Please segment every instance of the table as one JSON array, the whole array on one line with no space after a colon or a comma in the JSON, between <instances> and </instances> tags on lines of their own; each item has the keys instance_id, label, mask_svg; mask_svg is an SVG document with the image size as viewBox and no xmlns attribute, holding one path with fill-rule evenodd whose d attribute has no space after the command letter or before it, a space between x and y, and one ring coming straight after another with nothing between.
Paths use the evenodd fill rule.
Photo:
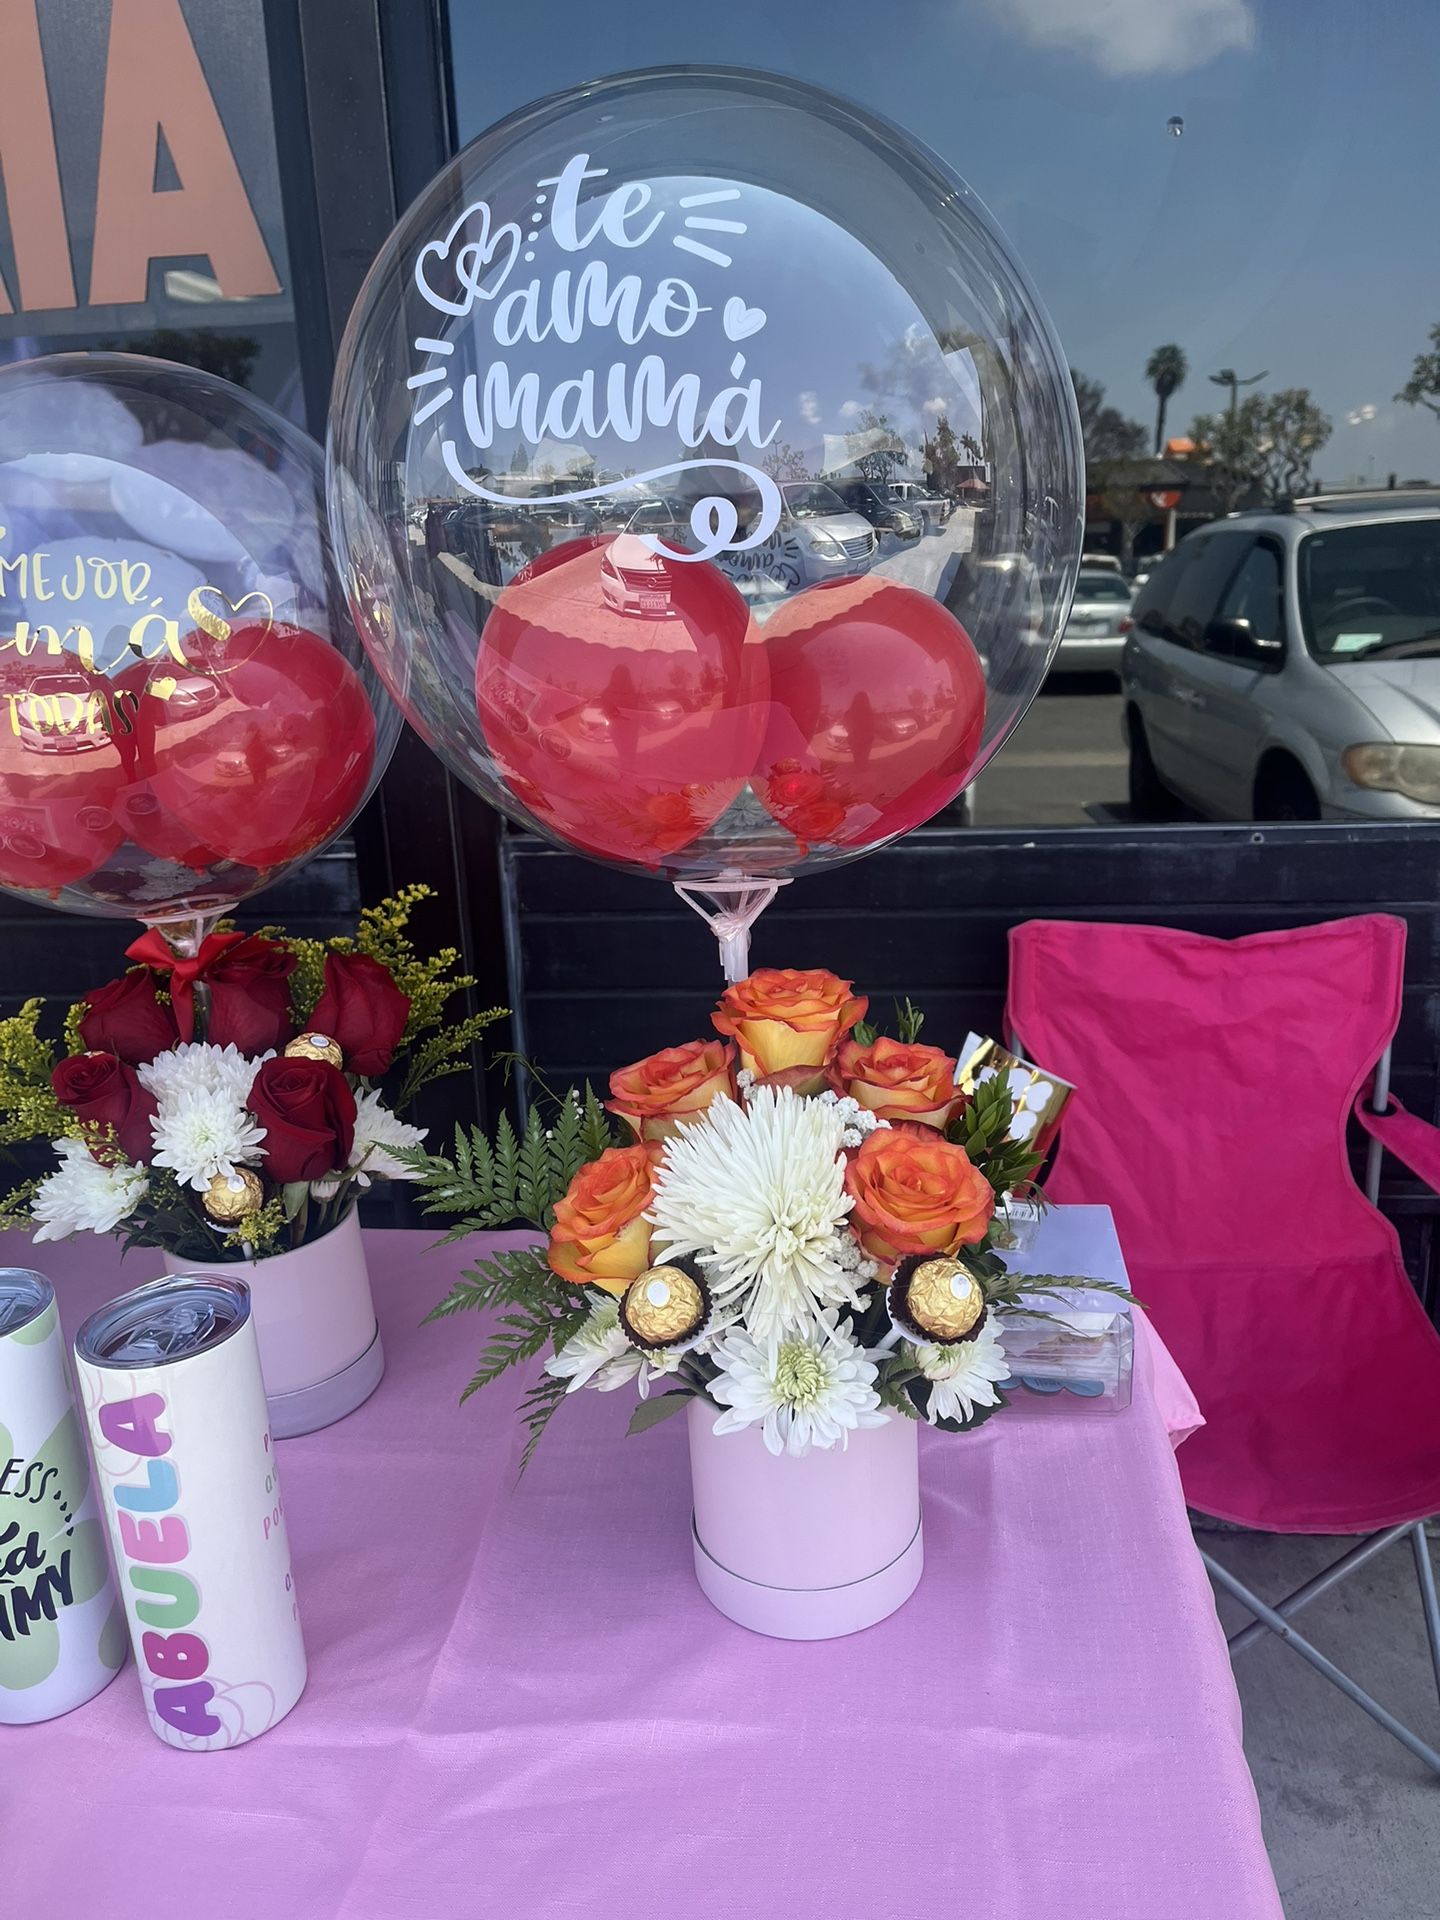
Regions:
<instances>
[{"instance_id":1,"label":"table","mask_svg":"<svg viewBox=\"0 0 1440 1920\"><path fill-rule=\"evenodd\" d=\"M749 1635L708 1608L691 1573L684 1420L626 1439L630 1395L582 1393L557 1417L521 1486L509 1383L456 1407L478 1344L466 1320L418 1326L475 1246L431 1251L431 1235L391 1232L366 1237L390 1368L374 1399L336 1428L278 1445L311 1673L306 1697L283 1725L251 1746L210 1756L169 1751L147 1731L132 1671L71 1716L33 1728L0 1728L0 1876L7 1911L126 1920L579 1920L881 1919L942 1913L986 1920L1276 1920L1281 1913L1241 1745L1238 1703L1210 1591L1190 1538L1173 1453L1153 1388L1159 1342L1139 1328L1135 1404L1124 1415L1006 1414L967 1439L924 1437L927 1573L914 1599L888 1622L844 1641L784 1644ZM115 1255L87 1240L38 1248L71 1329L100 1298L158 1273L158 1254ZM1098 1224L1067 1208L1050 1217L1035 1261L1063 1272Z\"/></svg>"}]
</instances>

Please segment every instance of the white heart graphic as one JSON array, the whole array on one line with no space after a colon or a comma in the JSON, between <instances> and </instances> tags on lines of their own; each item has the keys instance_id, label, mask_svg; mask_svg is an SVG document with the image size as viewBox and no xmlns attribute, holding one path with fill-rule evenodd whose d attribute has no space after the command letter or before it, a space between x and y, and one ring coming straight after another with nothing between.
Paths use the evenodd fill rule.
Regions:
<instances>
[{"instance_id":1,"label":"white heart graphic","mask_svg":"<svg viewBox=\"0 0 1440 1920\"><path fill-rule=\"evenodd\" d=\"M748 307L740 296L731 296L726 302L723 313L723 324L727 338L732 342L737 342L753 335L766 325L768 316L764 309Z\"/></svg>"},{"instance_id":2,"label":"white heart graphic","mask_svg":"<svg viewBox=\"0 0 1440 1920\"><path fill-rule=\"evenodd\" d=\"M518 256L521 240L519 228L511 221L491 230L489 205L482 201L469 205L453 223L442 240L428 242L415 257L414 280L418 291L432 308L459 318L468 314L476 299L491 301L501 292ZM426 277L426 264L432 258L446 263L457 239L473 216L478 216L478 230L472 229L455 257L455 272L465 296L456 302L431 287ZM498 271L485 281L498 256L502 260Z\"/></svg>"}]
</instances>

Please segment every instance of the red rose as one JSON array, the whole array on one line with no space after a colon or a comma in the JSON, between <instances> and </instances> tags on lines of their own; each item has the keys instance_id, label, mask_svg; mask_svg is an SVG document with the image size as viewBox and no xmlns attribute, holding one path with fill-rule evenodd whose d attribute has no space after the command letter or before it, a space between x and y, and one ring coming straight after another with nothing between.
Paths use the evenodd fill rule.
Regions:
<instances>
[{"instance_id":1,"label":"red rose","mask_svg":"<svg viewBox=\"0 0 1440 1920\"><path fill-rule=\"evenodd\" d=\"M158 1107L154 1096L140 1085L135 1068L112 1053L94 1051L61 1059L52 1072L52 1085L57 1099L79 1117L93 1146L105 1154L104 1130L112 1128L120 1150L131 1162L147 1161L154 1148L150 1122Z\"/></svg>"},{"instance_id":2,"label":"red rose","mask_svg":"<svg viewBox=\"0 0 1440 1920\"><path fill-rule=\"evenodd\" d=\"M247 1056L283 1048L296 1032L291 1015L289 978L297 964L295 955L281 945L253 935L218 958L207 969L202 979L210 997L205 1038L217 1046L232 1044Z\"/></svg>"},{"instance_id":3,"label":"red rose","mask_svg":"<svg viewBox=\"0 0 1440 1920\"><path fill-rule=\"evenodd\" d=\"M133 969L109 984L91 991L83 997L86 1011L79 1022L79 1031L89 1051L113 1054L133 1067L144 1064L177 1044L179 1035L173 1007L159 1001L154 976L145 968Z\"/></svg>"},{"instance_id":4,"label":"red rose","mask_svg":"<svg viewBox=\"0 0 1440 1920\"><path fill-rule=\"evenodd\" d=\"M386 1072L404 1032L410 1013L410 999L398 988L388 968L365 954L327 954L324 970L324 990L307 1023L308 1030L329 1037L340 1046L348 1070L371 1079Z\"/></svg>"},{"instance_id":5,"label":"red rose","mask_svg":"<svg viewBox=\"0 0 1440 1920\"><path fill-rule=\"evenodd\" d=\"M346 1168L353 1143L356 1114L355 1097L343 1073L326 1061L279 1056L263 1063L258 1070L247 1100L248 1109L267 1131L263 1149L266 1170L279 1183L318 1180Z\"/></svg>"}]
</instances>

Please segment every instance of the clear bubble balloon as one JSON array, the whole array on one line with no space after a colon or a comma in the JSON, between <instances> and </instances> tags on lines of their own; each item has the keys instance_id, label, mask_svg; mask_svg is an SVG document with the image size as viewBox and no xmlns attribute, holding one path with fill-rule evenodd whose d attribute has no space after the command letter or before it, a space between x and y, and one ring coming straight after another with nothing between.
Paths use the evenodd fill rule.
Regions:
<instances>
[{"instance_id":1,"label":"clear bubble balloon","mask_svg":"<svg viewBox=\"0 0 1440 1920\"><path fill-rule=\"evenodd\" d=\"M324 510L324 459L315 444L247 392L195 369L135 356L73 354L22 362L0 370L0 887L74 911L152 921L211 913L249 896L318 851L348 824L382 773L401 722L357 639L336 580Z\"/></svg>"},{"instance_id":2,"label":"clear bubble balloon","mask_svg":"<svg viewBox=\"0 0 1440 1920\"><path fill-rule=\"evenodd\" d=\"M405 214L367 279L342 345L331 419L329 486L336 545L362 639L409 719L455 772L513 819L602 860L692 885L776 878L848 859L930 819L964 791L1021 715L1042 679L1068 609L1082 542L1083 480L1078 422L1064 356L1013 255L969 190L898 130L823 92L776 76L692 69L631 75L559 95L512 117L463 150Z\"/></svg>"}]
</instances>

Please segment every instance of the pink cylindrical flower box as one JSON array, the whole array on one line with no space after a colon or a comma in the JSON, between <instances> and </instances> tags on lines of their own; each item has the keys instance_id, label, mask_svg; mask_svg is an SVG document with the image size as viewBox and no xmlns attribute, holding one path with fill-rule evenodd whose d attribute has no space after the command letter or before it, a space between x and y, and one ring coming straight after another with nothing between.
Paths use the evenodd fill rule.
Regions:
<instances>
[{"instance_id":1,"label":"pink cylindrical flower box","mask_svg":"<svg viewBox=\"0 0 1440 1920\"><path fill-rule=\"evenodd\" d=\"M875 1624L896 1610L913 1592L924 1569L919 1491L918 1423L891 1416L883 1426L852 1432L847 1448L813 1449L801 1457L770 1454L758 1426L716 1437L717 1408L697 1398L688 1410L694 1512L693 1541L697 1579L708 1598L727 1617L756 1632L787 1639L837 1638Z\"/></svg>"},{"instance_id":2,"label":"pink cylindrical flower box","mask_svg":"<svg viewBox=\"0 0 1440 1920\"><path fill-rule=\"evenodd\" d=\"M197 1273L244 1281L249 1288L273 1437L291 1437L330 1425L358 1407L374 1391L383 1374L384 1358L371 1292L358 1214L353 1208L331 1232L299 1248L246 1262L198 1262L166 1253L165 1266L169 1273Z\"/></svg>"}]
</instances>

